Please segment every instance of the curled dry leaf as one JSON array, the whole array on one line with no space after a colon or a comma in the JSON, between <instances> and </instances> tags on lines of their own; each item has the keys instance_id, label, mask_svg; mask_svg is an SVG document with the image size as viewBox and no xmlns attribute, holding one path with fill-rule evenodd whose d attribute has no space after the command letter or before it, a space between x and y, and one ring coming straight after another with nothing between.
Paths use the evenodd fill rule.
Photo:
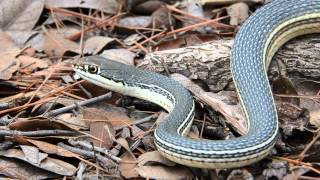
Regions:
<instances>
[{"instance_id":1,"label":"curled dry leaf","mask_svg":"<svg viewBox=\"0 0 320 180\"><path fill-rule=\"evenodd\" d=\"M227 12L230 17L230 25L239 25L241 24L248 18L249 14L249 7L246 3L240 2L233 4L227 8Z\"/></svg>"},{"instance_id":2,"label":"curled dry leaf","mask_svg":"<svg viewBox=\"0 0 320 180\"><path fill-rule=\"evenodd\" d=\"M32 29L38 20L43 10L44 4L44 0L39 0L35 1L31 0L14 0L16 1L8 0L3 0L1 1L0 2L1 13L0 20L0 29L7 31L28 31L32 30Z\"/></svg>"},{"instance_id":3,"label":"curled dry leaf","mask_svg":"<svg viewBox=\"0 0 320 180\"><path fill-rule=\"evenodd\" d=\"M151 151L153 152L149 152L143 153L143 154L139 156L138 161L138 166L143 166L152 164L156 163L160 164L158 163L168 166L173 166L177 163L175 163L169 160L162 156L161 155L158 151Z\"/></svg>"},{"instance_id":4,"label":"curled dry leaf","mask_svg":"<svg viewBox=\"0 0 320 180\"><path fill-rule=\"evenodd\" d=\"M111 50L106 50L100 55L102 56L108 59L109 59L123 63L129 65L134 65L134 60L135 54L125 49L109 49Z\"/></svg>"},{"instance_id":5,"label":"curled dry leaf","mask_svg":"<svg viewBox=\"0 0 320 180\"><path fill-rule=\"evenodd\" d=\"M241 111L240 106L233 105L229 105L222 101L218 94L203 91L201 88L186 77L180 74L172 74L171 77L172 78L179 82L186 88L189 90L200 100L222 114L226 119L226 120L238 133L243 135L247 132L246 123L245 119Z\"/></svg>"}]
</instances>

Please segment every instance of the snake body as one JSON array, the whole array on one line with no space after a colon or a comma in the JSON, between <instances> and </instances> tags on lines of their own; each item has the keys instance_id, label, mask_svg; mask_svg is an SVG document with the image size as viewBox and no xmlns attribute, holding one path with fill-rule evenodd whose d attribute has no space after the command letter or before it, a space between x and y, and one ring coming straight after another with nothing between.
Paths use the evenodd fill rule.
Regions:
<instances>
[{"instance_id":1,"label":"snake body","mask_svg":"<svg viewBox=\"0 0 320 180\"><path fill-rule=\"evenodd\" d=\"M80 59L74 66L74 70L83 78L99 86L127 95L143 99L158 104L170 113L168 117L157 127L154 133L156 147L161 154L171 160L188 166L204 168L228 168L244 166L258 161L268 155L274 145L277 138L278 128L277 114L271 90L266 73L273 55L284 43L293 38L300 35L320 32L320 0L273 0L272 2L257 10L242 26L235 39L231 57L231 70L236 89L247 120L248 130L247 134L237 138L225 140L196 140L185 137L191 126L194 114L194 103L191 94L177 82L167 77L109 60L97 56L93 56Z\"/></svg>"}]
</instances>

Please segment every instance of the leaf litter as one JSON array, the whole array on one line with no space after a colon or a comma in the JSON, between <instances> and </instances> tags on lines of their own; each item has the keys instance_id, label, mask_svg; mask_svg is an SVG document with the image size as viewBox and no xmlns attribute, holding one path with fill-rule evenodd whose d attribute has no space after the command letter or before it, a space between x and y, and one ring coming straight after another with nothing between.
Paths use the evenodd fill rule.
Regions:
<instances>
[{"instance_id":1,"label":"leaf litter","mask_svg":"<svg viewBox=\"0 0 320 180\"><path fill-rule=\"evenodd\" d=\"M154 130L167 114L159 107L147 102L108 91L77 78L71 66L81 56L98 55L140 68L151 62L157 50L170 49L172 54L181 54L181 48L192 46L213 40L230 41L239 27L252 11L261 6L262 1L250 0L239 2L234 0L218 1L203 1L199 3L187 1L173 2L159 0L147 1L119 1L109 0L67 1L51 0L41 1L19 0L15 1L3 0L0 4L1 11L0 18L0 49L1 57L0 64L1 94L0 105L1 140L0 149L0 174L6 177L16 179L45 179L52 178L59 179L80 177L84 178L117 179L135 178L156 179L205 179L272 178L279 179L318 178L320 173L318 149L320 144L319 80L306 81L302 78L295 82L288 74L279 73L281 77L273 81L278 90L274 88L281 131L281 137L269 157L251 166L230 170L207 170L186 167L175 163L163 157L155 148L153 134ZM179 74L164 62L160 62L168 75L179 82L194 94L197 104L196 117L188 137L195 139L225 139L237 137L246 132L246 123L234 91L209 92L207 86L192 80L183 73ZM155 56L165 58L165 53L158 51ZM189 67L181 61L181 67ZM205 55L201 62L206 63ZM200 48L198 52L206 50ZM315 77L311 74L307 77Z\"/></svg>"}]
</instances>

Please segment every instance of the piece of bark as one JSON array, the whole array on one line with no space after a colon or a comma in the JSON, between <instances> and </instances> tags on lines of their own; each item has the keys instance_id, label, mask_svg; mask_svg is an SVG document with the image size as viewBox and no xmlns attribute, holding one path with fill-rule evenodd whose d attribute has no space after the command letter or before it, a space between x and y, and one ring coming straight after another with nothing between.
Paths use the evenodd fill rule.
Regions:
<instances>
[{"instance_id":1,"label":"piece of bark","mask_svg":"<svg viewBox=\"0 0 320 180\"><path fill-rule=\"evenodd\" d=\"M234 90L234 87L229 66L230 62L230 54L233 43L233 39L226 39L222 40L216 40L206 43L200 45L183 48L154 52L146 55L144 61L139 64L138 67L160 73L164 73L165 71L169 71L169 73L179 73L184 75L193 80L201 80L209 87L210 91L217 92L223 90ZM281 49L279 51L274 58L269 70L270 77L277 76L279 71L279 68L275 62L282 62L285 66L284 68L286 72L303 77L310 77L315 79L320 77L320 62L317 57L320 57L320 50L319 52L320 42L319 35L308 35L293 40L289 42Z\"/></svg>"}]
</instances>

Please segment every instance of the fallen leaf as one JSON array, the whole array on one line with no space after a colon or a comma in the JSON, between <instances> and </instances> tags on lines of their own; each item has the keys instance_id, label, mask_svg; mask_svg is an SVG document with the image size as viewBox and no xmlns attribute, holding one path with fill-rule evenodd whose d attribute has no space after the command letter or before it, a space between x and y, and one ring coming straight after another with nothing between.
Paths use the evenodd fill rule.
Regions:
<instances>
[{"instance_id":1,"label":"fallen leaf","mask_svg":"<svg viewBox=\"0 0 320 180\"><path fill-rule=\"evenodd\" d=\"M54 129L67 130L72 130L71 128L61 122L53 121L49 119L38 117L34 117L36 118L18 118L16 122L11 123L8 127L8 128L12 130L27 131L46 130Z\"/></svg>"},{"instance_id":2,"label":"fallen leaf","mask_svg":"<svg viewBox=\"0 0 320 180\"><path fill-rule=\"evenodd\" d=\"M194 177L190 171L187 167L179 166L172 167L158 166L143 166L135 168L139 175L145 178L149 179L168 180L187 179L193 179Z\"/></svg>"},{"instance_id":3,"label":"fallen leaf","mask_svg":"<svg viewBox=\"0 0 320 180\"><path fill-rule=\"evenodd\" d=\"M25 47L26 46L26 42L31 38L35 36L35 35L39 33L36 31L29 30L31 31L6 31L7 34L11 37L15 44L21 48Z\"/></svg>"},{"instance_id":4,"label":"fallen leaf","mask_svg":"<svg viewBox=\"0 0 320 180\"><path fill-rule=\"evenodd\" d=\"M68 124L68 126L75 130L78 130L85 129L89 128L82 119L83 119L83 114L80 114L76 116L74 114L70 113L62 113L64 114L57 115L56 120L57 118L57 121Z\"/></svg>"},{"instance_id":5,"label":"fallen leaf","mask_svg":"<svg viewBox=\"0 0 320 180\"><path fill-rule=\"evenodd\" d=\"M165 5L167 4L162 1L156 0L150 0L146 1L140 4L136 5L134 5L132 10L134 13L141 14L150 14L157 10L160 7Z\"/></svg>"},{"instance_id":6,"label":"fallen leaf","mask_svg":"<svg viewBox=\"0 0 320 180\"><path fill-rule=\"evenodd\" d=\"M79 45L74 42L67 39L60 33L58 31L54 30L51 29L51 30L46 31L44 35L44 43L43 48L46 54L52 57L61 57L67 52L79 53L80 55Z\"/></svg>"},{"instance_id":7,"label":"fallen leaf","mask_svg":"<svg viewBox=\"0 0 320 180\"><path fill-rule=\"evenodd\" d=\"M41 161L40 164L35 164L33 163L28 161L28 159L23 152L23 151L16 149L8 149L10 150L0 151L0 155L6 157L19 159L26 162L31 164L39 168L62 175L69 176L73 175L76 171L76 167L66 162L56 159L49 157L46 158ZM40 153L38 154L44 154L42 153L38 152Z\"/></svg>"},{"instance_id":8,"label":"fallen leaf","mask_svg":"<svg viewBox=\"0 0 320 180\"><path fill-rule=\"evenodd\" d=\"M38 168L36 168L32 165L20 160L14 159L12 158L0 157L0 174L15 179L30 180L49 179L55 179L59 177L60 177L60 175ZM0 179L4 179L3 177Z\"/></svg>"},{"instance_id":9,"label":"fallen leaf","mask_svg":"<svg viewBox=\"0 0 320 180\"><path fill-rule=\"evenodd\" d=\"M230 105L225 103L222 99L221 95L216 94L211 92L205 92L201 87L194 83L188 78L180 74L173 74L172 73L171 78L181 83L185 88L189 90L198 98L203 102L210 106L214 109L219 112L225 117L227 122L234 127L234 128L240 135L246 134L247 130L246 125L246 121L241 111L241 109L239 105Z\"/></svg>"},{"instance_id":10,"label":"fallen leaf","mask_svg":"<svg viewBox=\"0 0 320 180\"><path fill-rule=\"evenodd\" d=\"M130 122L130 118L123 112L121 108L115 107L110 105L103 109L93 108L84 108L83 111L83 118L90 128L90 134L99 139L103 140L103 142L97 141L98 140L93 140L93 142L96 146L101 147L106 147L110 148L112 145L112 137L109 136L109 134L105 128L105 126L109 125L112 127L116 125L125 125ZM114 136L114 132L110 132L113 134ZM109 130L111 130L110 127Z\"/></svg>"},{"instance_id":11,"label":"fallen leaf","mask_svg":"<svg viewBox=\"0 0 320 180\"><path fill-rule=\"evenodd\" d=\"M137 27L145 27L143 28L149 27L152 23L152 17L148 16L137 16L133 17L126 17L119 20L118 24L122 26Z\"/></svg>"},{"instance_id":12,"label":"fallen leaf","mask_svg":"<svg viewBox=\"0 0 320 180\"><path fill-rule=\"evenodd\" d=\"M19 69L20 63L20 62L16 57L17 53L15 52L11 53L4 53L0 54L1 57L0 62L0 79L3 80L7 80L11 79L12 76L14 72L15 72Z\"/></svg>"},{"instance_id":13,"label":"fallen leaf","mask_svg":"<svg viewBox=\"0 0 320 180\"><path fill-rule=\"evenodd\" d=\"M15 51L19 51L19 49L13 41L12 39L7 33L0 30L0 50L1 54L10 52L13 53Z\"/></svg>"},{"instance_id":14,"label":"fallen leaf","mask_svg":"<svg viewBox=\"0 0 320 180\"><path fill-rule=\"evenodd\" d=\"M93 36L86 40L84 48L85 53L96 55L99 52L108 44L114 40L115 39L104 36Z\"/></svg>"},{"instance_id":15,"label":"fallen leaf","mask_svg":"<svg viewBox=\"0 0 320 180\"><path fill-rule=\"evenodd\" d=\"M54 154L59 155L65 157L78 157L78 155L71 152L65 149L55 145L42 141L37 140L27 139L27 141L33 144L39 148L42 151L49 154Z\"/></svg>"},{"instance_id":16,"label":"fallen leaf","mask_svg":"<svg viewBox=\"0 0 320 180\"><path fill-rule=\"evenodd\" d=\"M116 14L117 13L119 9L121 4L116 0L87 0L83 1L75 0L70 0L66 1L62 0L46 0L45 2L46 6L60 7L67 8L79 8L77 7L92 9L97 9L102 11L106 13L112 14Z\"/></svg>"},{"instance_id":17,"label":"fallen leaf","mask_svg":"<svg viewBox=\"0 0 320 180\"><path fill-rule=\"evenodd\" d=\"M38 148L31 146L24 145L20 145L21 149L23 152L26 158L26 160L32 164L35 164L40 165L41 161L48 157L48 155L44 153L40 153Z\"/></svg>"},{"instance_id":18,"label":"fallen leaf","mask_svg":"<svg viewBox=\"0 0 320 180\"><path fill-rule=\"evenodd\" d=\"M175 163L169 160L164 157L157 151L151 151L153 152L149 152L143 153L143 154L139 156L138 161L138 166L143 166L152 164L156 163L160 164L158 163L168 166L173 166L177 163Z\"/></svg>"},{"instance_id":19,"label":"fallen leaf","mask_svg":"<svg viewBox=\"0 0 320 180\"><path fill-rule=\"evenodd\" d=\"M320 127L320 109L312 111L310 113L310 120L309 120L311 124L316 126L319 127Z\"/></svg>"},{"instance_id":20,"label":"fallen leaf","mask_svg":"<svg viewBox=\"0 0 320 180\"><path fill-rule=\"evenodd\" d=\"M136 164L137 163L126 163L130 161L134 162L136 160L127 152L125 152L121 157L122 161L119 165L119 170L122 176L124 176L126 178L132 178L139 177L139 175L137 171L135 170Z\"/></svg>"},{"instance_id":21,"label":"fallen leaf","mask_svg":"<svg viewBox=\"0 0 320 180\"><path fill-rule=\"evenodd\" d=\"M125 49L108 49L110 50L106 50L99 56L105 57L105 58L120 62L121 63L129 65L134 65L134 57L137 56L133 53Z\"/></svg>"},{"instance_id":22,"label":"fallen leaf","mask_svg":"<svg viewBox=\"0 0 320 180\"><path fill-rule=\"evenodd\" d=\"M37 22L43 10L44 4L44 0L39 0L35 1L31 0L14 0L16 1L8 0L2 0L0 3L1 12L0 21L0 29L7 31L28 31L32 30L34 26Z\"/></svg>"},{"instance_id":23,"label":"fallen leaf","mask_svg":"<svg viewBox=\"0 0 320 180\"><path fill-rule=\"evenodd\" d=\"M32 72L39 69L44 69L48 67L48 63L43 60L40 59L27 56L22 56L24 55L20 56L19 55L18 60L19 60L21 64L20 66L26 71Z\"/></svg>"},{"instance_id":24,"label":"fallen leaf","mask_svg":"<svg viewBox=\"0 0 320 180\"><path fill-rule=\"evenodd\" d=\"M248 17L249 15L249 7L246 3L242 2L238 2L238 3L233 4L227 8L227 12L230 17L230 25L234 25L234 26L242 24Z\"/></svg>"}]
</instances>

